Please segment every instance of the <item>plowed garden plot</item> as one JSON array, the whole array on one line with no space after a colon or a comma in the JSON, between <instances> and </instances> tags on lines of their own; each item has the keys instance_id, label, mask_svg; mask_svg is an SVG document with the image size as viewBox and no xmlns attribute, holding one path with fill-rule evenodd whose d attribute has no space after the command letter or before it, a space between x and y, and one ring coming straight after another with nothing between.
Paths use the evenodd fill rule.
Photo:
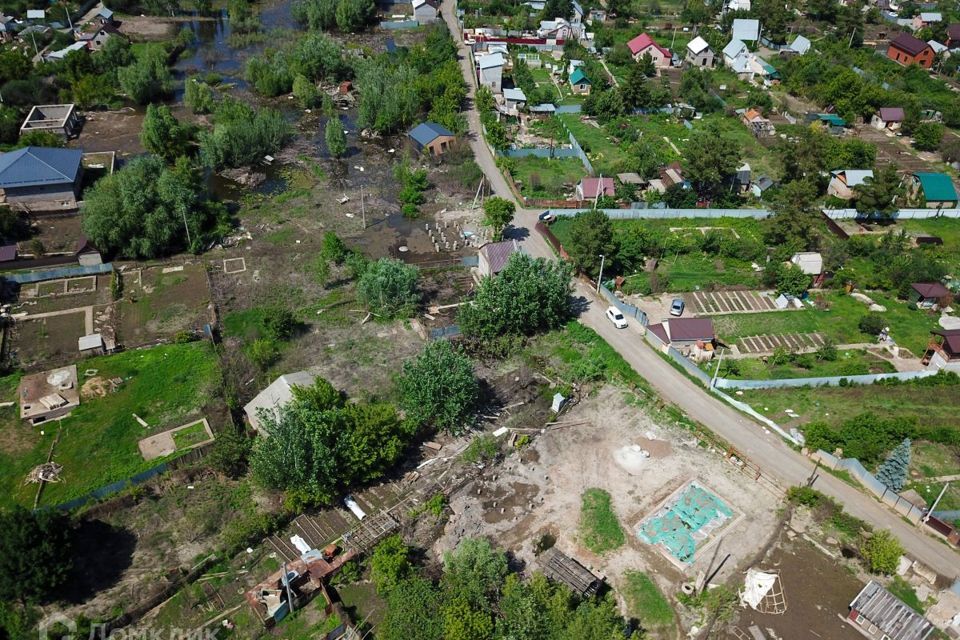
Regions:
<instances>
[{"instance_id":1,"label":"plowed garden plot","mask_svg":"<svg viewBox=\"0 0 960 640\"><path fill-rule=\"evenodd\" d=\"M741 338L737 343L740 352L753 354L772 353L777 347L782 347L793 353L816 350L825 343L824 335L818 333L790 333L786 334L768 334Z\"/></svg>"},{"instance_id":2,"label":"plowed garden plot","mask_svg":"<svg viewBox=\"0 0 960 640\"><path fill-rule=\"evenodd\" d=\"M684 300L692 312L699 314L714 314L747 313L767 311L776 311L777 307L770 296L758 291L748 291L733 290L716 292L698 291L684 294Z\"/></svg>"}]
</instances>

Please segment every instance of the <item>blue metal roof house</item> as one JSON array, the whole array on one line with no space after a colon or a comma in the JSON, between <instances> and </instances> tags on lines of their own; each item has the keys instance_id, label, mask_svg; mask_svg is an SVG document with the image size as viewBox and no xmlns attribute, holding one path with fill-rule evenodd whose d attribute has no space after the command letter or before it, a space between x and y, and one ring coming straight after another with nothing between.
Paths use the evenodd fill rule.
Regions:
<instances>
[{"instance_id":1,"label":"blue metal roof house","mask_svg":"<svg viewBox=\"0 0 960 640\"><path fill-rule=\"evenodd\" d=\"M76 208L79 195L82 175L82 151L78 149L68 149L37 147L26 147L0 155L0 202L36 211L53 211Z\"/></svg>"},{"instance_id":2,"label":"blue metal roof house","mask_svg":"<svg viewBox=\"0 0 960 640\"><path fill-rule=\"evenodd\" d=\"M408 134L409 137L418 151L429 150L431 154L438 156L448 151L455 139L455 135L450 131L441 125L433 122L424 122L413 128Z\"/></svg>"}]
</instances>

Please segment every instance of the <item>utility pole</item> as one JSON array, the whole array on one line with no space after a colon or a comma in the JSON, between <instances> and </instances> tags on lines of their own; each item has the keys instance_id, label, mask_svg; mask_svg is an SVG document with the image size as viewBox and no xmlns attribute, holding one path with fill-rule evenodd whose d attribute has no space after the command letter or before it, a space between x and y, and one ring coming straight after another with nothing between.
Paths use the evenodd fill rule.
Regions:
<instances>
[{"instance_id":1,"label":"utility pole","mask_svg":"<svg viewBox=\"0 0 960 640\"><path fill-rule=\"evenodd\" d=\"M182 207L181 212L183 220L185 231L187 236L188 244L188 248L192 243L191 236L187 222L185 211Z\"/></svg>"},{"instance_id":2,"label":"utility pole","mask_svg":"<svg viewBox=\"0 0 960 640\"><path fill-rule=\"evenodd\" d=\"M720 348L720 354L714 375L711 381L711 388L715 387L716 383L716 379L717 379L722 362L724 352L724 348Z\"/></svg>"},{"instance_id":3,"label":"utility pole","mask_svg":"<svg viewBox=\"0 0 960 640\"><path fill-rule=\"evenodd\" d=\"M934 510L935 510L949 486L949 482L945 483L945 484L937 498L922 519L921 522L924 523L928 522Z\"/></svg>"},{"instance_id":4,"label":"utility pole","mask_svg":"<svg viewBox=\"0 0 960 640\"><path fill-rule=\"evenodd\" d=\"M599 179L599 182L596 189L595 194L594 205L593 209L597 209L599 196L601 191L603 187L603 177L601 172Z\"/></svg>"},{"instance_id":5,"label":"utility pole","mask_svg":"<svg viewBox=\"0 0 960 640\"><path fill-rule=\"evenodd\" d=\"M601 261L600 270L597 282L596 292L599 293L600 288L602 280L602 275L604 264L605 257L603 254L599 254Z\"/></svg>"},{"instance_id":6,"label":"utility pole","mask_svg":"<svg viewBox=\"0 0 960 640\"><path fill-rule=\"evenodd\" d=\"M852 43L857 29L855 26L852 32L850 39L848 42L848 48L852 48Z\"/></svg>"},{"instance_id":7,"label":"utility pole","mask_svg":"<svg viewBox=\"0 0 960 640\"><path fill-rule=\"evenodd\" d=\"M64 8L68 21L69 27L72 33L74 31L74 27L72 23L72 19L68 8L65 4Z\"/></svg>"}]
</instances>

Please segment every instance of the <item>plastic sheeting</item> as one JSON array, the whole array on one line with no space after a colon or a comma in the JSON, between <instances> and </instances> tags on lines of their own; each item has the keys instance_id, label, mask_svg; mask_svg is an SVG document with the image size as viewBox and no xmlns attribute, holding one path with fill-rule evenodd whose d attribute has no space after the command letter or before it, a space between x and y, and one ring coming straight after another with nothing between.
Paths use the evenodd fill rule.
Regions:
<instances>
[{"instance_id":1,"label":"plastic sheeting","mask_svg":"<svg viewBox=\"0 0 960 640\"><path fill-rule=\"evenodd\" d=\"M778 577L777 574L763 572L757 569L751 568L747 572L743 591L739 593L741 604L749 605L752 609L757 610L760 603L771 590L776 582Z\"/></svg>"}]
</instances>

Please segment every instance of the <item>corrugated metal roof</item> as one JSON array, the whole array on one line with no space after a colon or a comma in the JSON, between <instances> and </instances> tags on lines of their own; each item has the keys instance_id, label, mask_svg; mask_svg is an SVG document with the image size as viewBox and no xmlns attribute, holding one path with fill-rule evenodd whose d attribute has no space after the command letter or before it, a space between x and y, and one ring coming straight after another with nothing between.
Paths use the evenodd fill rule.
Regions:
<instances>
[{"instance_id":1,"label":"corrugated metal roof","mask_svg":"<svg viewBox=\"0 0 960 640\"><path fill-rule=\"evenodd\" d=\"M244 406L244 411L250 423L255 429L260 430L259 413L261 409L276 414L280 408L292 399L292 387L297 386L309 386L313 384L317 376L307 371L301 371L282 375Z\"/></svg>"},{"instance_id":2,"label":"corrugated metal roof","mask_svg":"<svg viewBox=\"0 0 960 640\"><path fill-rule=\"evenodd\" d=\"M441 125L431 122L424 122L412 129L408 135L413 139L421 146L426 146L440 136L453 136L454 134Z\"/></svg>"},{"instance_id":3,"label":"corrugated metal roof","mask_svg":"<svg viewBox=\"0 0 960 640\"><path fill-rule=\"evenodd\" d=\"M708 318L675 318L663 322L672 341L690 341L697 340L712 341L715 336L712 321Z\"/></svg>"},{"instance_id":4,"label":"corrugated metal roof","mask_svg":"<svg viewBox=\"0 0 960 640\"><path fill-rule=\"evenodd\" d=\"M512 255L520 251L519 246L515 240L501 242L489 243L481 247L480 251L486 257L490 270L491 274L496 274L503 270Z\"/></svg>"},{"instance_id":5,"label":"corrugated metal roof","mask_svg":"<svg viewBox=\"0 0 960 640\"><path fill-rule=\"evenodd\" d=\"M486 55L478 57L478 65L480 69L485 69L499 67L503 66L505 61L502 55L498 53Z\"/></svg>"},{"instance_id":6,"label":"corrugated metal roof","mask_svg":"<svg viewBox=\"0 0 960 640\"><path fill-rule=\"evenodd\" d=\"M733 19L731 32L734 39L744 41L756 41L759 37L760 24L758 19Z\"/></svg>"},{"instance_id":7,"label":"corrugated metal roof","mask_svg":"<svg viewBox=\"0 0 960 640\"><path fill-rule=\"evenodd\" d=\"M862 618L876 626L890 640L923 640L931 634L934 628L931 622L911 609L904 603L874 581L870 581L861 591L850 605L850 609L855 613L857 618ZM859 620L855 620L853 624L861 626Z\"/></svg>"},{"instance_id":8,"label":"corrugated metal roof","mask_svg":"<svg viewBox=\"0 0 960 640\"><path fill-rule=\"evenodd\" d=\"M582 83L590 84L590 82L586 75L580 67L577 67L570 75L569 79L571 84L584 84Z\"/></svg>"},{"instance_id":9,"label":"corrugated metal roof","mask_svg":"<svg viewBox=\"0 0 960 640\"><path fill-rule=\"evenodd\" d=\"M948 175L941 173L920 172L912 174L919 180L926 201L955 201L958 199L956 191L952 181Z\"/></svg>"},{"instance_id":10,"label":"corrugated metal roof","mask_svg":"<svg viewBox=\"0 0 960 640\"><path fill-rule=\"evenodd\" d=\"M0 154L0 188L12 188L44 185L71 184L76 180L81 166L82 151L78 149L63 149L39 147L25 147L8 153Z\"/></svg>"}]
</instances>

